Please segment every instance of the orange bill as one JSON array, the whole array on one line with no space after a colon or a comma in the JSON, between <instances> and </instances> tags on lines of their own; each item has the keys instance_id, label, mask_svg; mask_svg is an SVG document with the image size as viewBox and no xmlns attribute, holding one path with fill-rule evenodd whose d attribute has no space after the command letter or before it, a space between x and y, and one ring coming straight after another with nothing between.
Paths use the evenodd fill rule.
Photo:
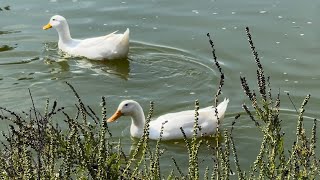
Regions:
<instances>
[{"instance_id":1,"label":"orange bill","mask_svg":"<svg viewBox=\"0 0 320 180\"><path fill-rule=\"evenodd\" d=\"M112 122L116 120L121 116L122 116L122 114L120 110L118 110L106 121L108 122Z\"/></svg>"},{"instance_id":2,"label":"orange bill","mask_svg":"<svg viewBox=\"0 0 320 180\"><path fill-rule=\"evenodd\" d=\"M46 30L52 28L52 27L49 22L47 25L43 26L43 30Z\"/></svg>"}]
</instances>

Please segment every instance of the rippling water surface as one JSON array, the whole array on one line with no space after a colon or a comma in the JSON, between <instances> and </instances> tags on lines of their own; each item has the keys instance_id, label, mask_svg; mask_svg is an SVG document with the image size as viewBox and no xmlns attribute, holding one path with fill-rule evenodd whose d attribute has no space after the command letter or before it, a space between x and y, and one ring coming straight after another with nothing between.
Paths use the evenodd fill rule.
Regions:
<instances>
[{"instance_id":1,"label":"rippling water surface","mask_svg":"<svg viewBox=\"0 0 320 180\"><path fill-rule=\"evenodd\" d=\"M279 91L281 95L282 118L286 133L294 135L296 123L296 113L285 92L289 92L297 108L306 94L310 93L312 97L306 113L310 118L306 119L306 126L310 127L312 119L319 117L320 96L319 92L320 64L319 58L320 26L319 22L320 2L313 1L283 0L264 1L260 0L221 1L217 0L183 1L156 0L114 1L56 0L42 1L32 0L28 1L4 0L0 6L0 105L11 109L26 110L31 104L27 90L30 89L40 109L48 98L56 100L71 112L76 101L70 89L66 86L65 81L70 82L76 88L86 104L99 111L100 96L107 96L109 115L115 110L119 102L125 99L134 99L140 102L147 113L149 101L155 101L155 116L165 113L188 109L193 109L194 100L199 98L201 106L209 106L217 89L218 77L217 69L213 65L211 51L206 34L211 33L216 48L216 52L226 77L221 98L228 97L230 101L226 117L222 125L229 129L235 115L243 111L241 105L248 100L241 89L239 75L246 76L252 86L256 84L255 71L256 67L249 48L244 28L249 25L266 74L271 76L272 87L274 94ZM67 18L74 38L82 38L103 35L118 30L122 32L129 27L131 40L128 60L113 62L101 62L81 58L67 57L57 50L57 33L53 30L43 31L42 26L46 24L51 16L59 13ZM260 146L261 137L251 121L243 115L234 132L241 163L247 166L252 163ZM128 153L134 143L129 134L130 120L123 118L117 123L110 125L115 138L121 138ZM175 156L180 164L187 162L187 156L183 143L168 142L163 144L166 149L164 165L172 166L170 157ZM206 159L207 151L200 151L200 158ZM8 128L4 123L1 129ZM291 144L293 139L287 138Z\"/></svg>"}]
</instances>

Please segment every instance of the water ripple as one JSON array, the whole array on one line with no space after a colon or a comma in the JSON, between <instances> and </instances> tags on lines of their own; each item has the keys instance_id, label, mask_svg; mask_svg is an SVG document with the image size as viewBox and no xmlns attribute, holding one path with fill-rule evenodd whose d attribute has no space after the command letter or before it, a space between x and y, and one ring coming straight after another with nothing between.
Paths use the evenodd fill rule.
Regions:
<instances>
[{"instance_id":1,"label":"water ripple","mask_svg":"<svg viewBox=\"0 0 320 180\"><path fill-rule=\"evenodd\" d=\"M185 50L172 47L152 44L141 42L131 42L131 45L128 59L112 61L97 61L91 60L81 57L71 57L66 54L59 51L56 43L46 43L43 52L43 60L48 64L56 63L62 61L67 61L70 67L68 70L74 73L88 73L92 75L96 75L116 76L126 80L130 79L139 81L139 79L145 79L146 74L149 77L154 76L161 79L168 79L176 77L184 77L195 78L199 77L205 78L204 74L210 73L216 75L214 70L209 65L205 64ZM86 69L92 71L90 72L84 71Z\"/></svg>"}]
</instances>

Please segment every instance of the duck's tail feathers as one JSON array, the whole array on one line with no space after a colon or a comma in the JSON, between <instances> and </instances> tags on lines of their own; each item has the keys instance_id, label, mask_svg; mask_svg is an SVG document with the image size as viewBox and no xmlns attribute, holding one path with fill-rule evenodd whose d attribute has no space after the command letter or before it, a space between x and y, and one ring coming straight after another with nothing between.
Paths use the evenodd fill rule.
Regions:
<instances>
[{"instance_id":1,"label":"duck's tail feathers","mask_svg":"<svg viewBox=\"0 0 320 180\"><path fill-rule=\"evenodd\" d=\"M227 98L225 98L223 102L220 103L217 107L218 115L219 119L225 118L224 117L229 101L229 99Z\"/></svg>"},{"instance_id":2,"label":"duck's tail feathers","mask_svg":"<svg viewBox=\"0 0 320 180\"><path fill-rule=\"evenodd\" d=\"M122 41L121 42L125 44L128 44L129 42L129 36L130 32L129 28L127 28L123 35Z\"/></svg>"}]
</instances>

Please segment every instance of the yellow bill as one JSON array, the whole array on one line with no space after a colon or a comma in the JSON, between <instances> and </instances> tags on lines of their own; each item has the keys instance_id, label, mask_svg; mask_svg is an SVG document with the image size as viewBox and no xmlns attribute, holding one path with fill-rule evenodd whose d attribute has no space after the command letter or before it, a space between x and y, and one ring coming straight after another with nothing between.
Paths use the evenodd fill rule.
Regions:
<instances>
[{"instance_id":1,"label":"yellow bill","mask_svg":"<svg viewBox=\"0 0 320 180\"><path fill-rule=\"evenodd\" d=\"M122 114L120 110L118 110L106 121L108 122L112 122L116 120L120 117L122 116Z\"/></svg>"},{"instance_id":2,"label":"yellow bill","mask_svg":"<svg viewBox=\"0 0 320 180\"><path fill-rule=\"evenodd\" d=\"M43 30L46 30L52 28L51 24L49 22L47 25L43 26Z\"/></svg>"}]
</instances>

